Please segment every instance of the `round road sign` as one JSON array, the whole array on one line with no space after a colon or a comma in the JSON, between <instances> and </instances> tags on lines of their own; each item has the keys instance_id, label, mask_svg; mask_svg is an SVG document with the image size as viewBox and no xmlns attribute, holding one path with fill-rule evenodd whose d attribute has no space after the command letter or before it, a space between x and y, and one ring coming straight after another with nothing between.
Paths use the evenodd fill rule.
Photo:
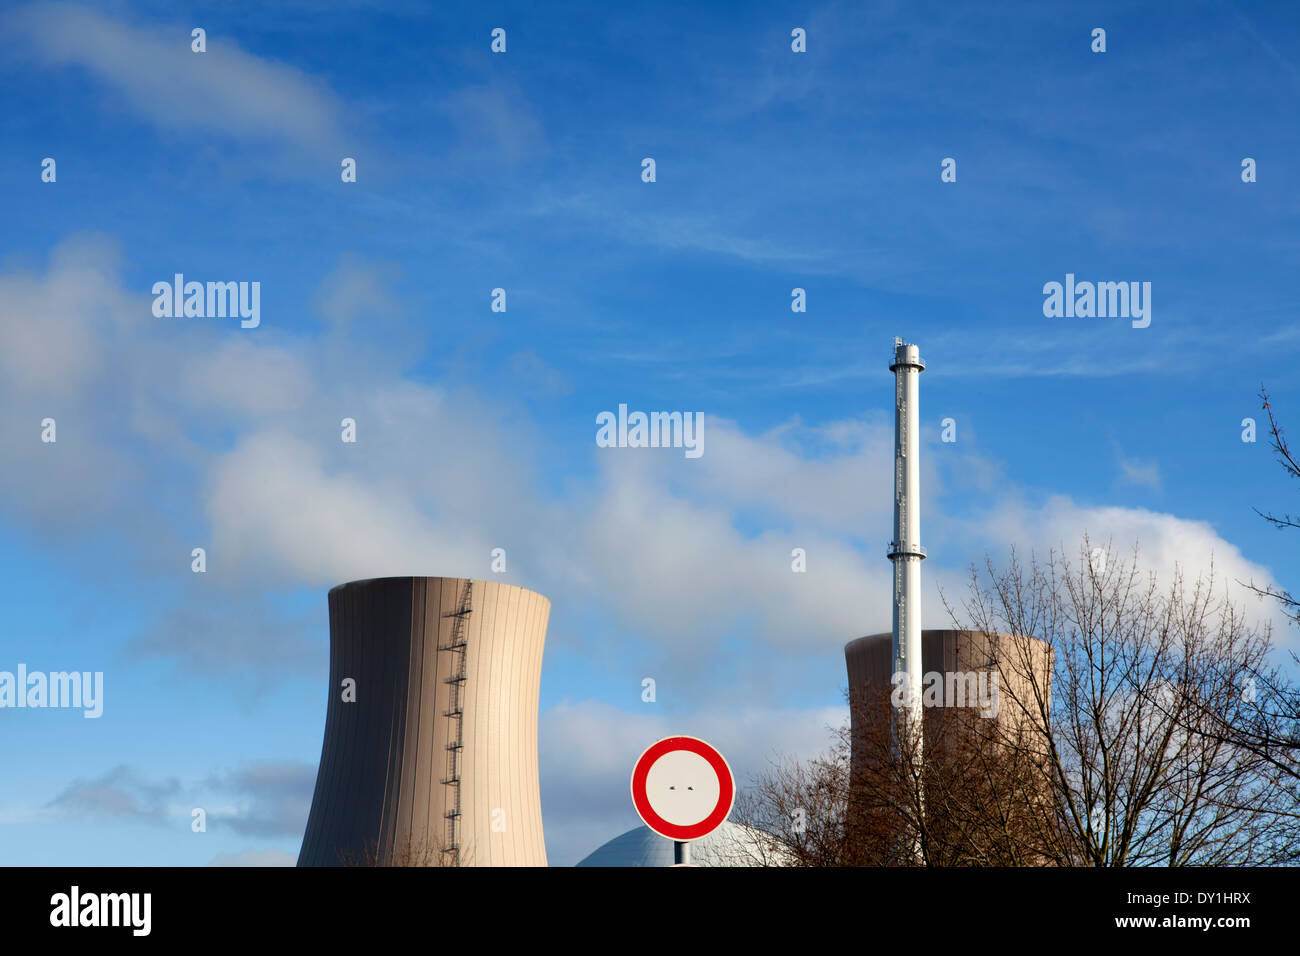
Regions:
<instances>
[{"instance_id":1,"label":"round road sign","mask_svg":"<svg viewBox=\"0 0 1300 956\"><path fill-rule=\"evenodd\" d=\"M735 787L730 768L719 752L703 740L687 736L673 736L658 741L645 750L636 762L631 779L631 791L634 804L644 823L657 834L676 841L691 841L709 834L726 819L734 803Z\"/></svg>"}]
</instances>

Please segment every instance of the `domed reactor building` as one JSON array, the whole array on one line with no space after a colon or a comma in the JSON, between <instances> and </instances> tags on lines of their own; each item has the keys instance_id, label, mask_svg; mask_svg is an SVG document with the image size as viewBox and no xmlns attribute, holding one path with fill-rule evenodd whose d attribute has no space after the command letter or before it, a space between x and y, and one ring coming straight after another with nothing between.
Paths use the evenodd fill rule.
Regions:
<instances>
[{"instance_id":1,"label":"domed reactor building","mask_svg":"<svg viewBox=\"0 0 1300 956\"><path fill-rule=\"evenodd\" d=\"M536 755L540 677L550 601L536 592L502 583L447 577L388 577L350 582L330 590L330 688L323 745L313 800L297 865L301 866L546 866Z\"/></svg>"},{"instance_id":2,"label":"domed reactor building","mask_svg":"<svg viewBox=\"0 0 1300 956\"><path fill-rule=\"evenodd\" d=\"M749 867L785 865L788 857L776 842L753 828L725 820L717 829L691 843L691 865L698 867ZM602 845L578 863L577 867L669 867L675 864L674 843L651 830L648 826L641 825L625 832Z\"/></svg>"}]
</instances>

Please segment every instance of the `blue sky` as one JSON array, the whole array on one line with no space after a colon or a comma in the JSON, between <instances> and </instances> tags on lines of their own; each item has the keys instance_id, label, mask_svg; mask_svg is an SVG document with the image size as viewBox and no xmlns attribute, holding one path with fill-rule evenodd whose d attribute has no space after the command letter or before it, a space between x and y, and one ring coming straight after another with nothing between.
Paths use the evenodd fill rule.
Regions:
<instances>
[{"instance_id":1,"label":"blue sky","mask_svg":"<svg viewBox=\"0 0 1300 956\"><path fill-rule=\"evenodd\" d=\"M937 586L959 594L964 568L990 554L1108 540L1165 574L1214 566L1221 579L1298 585L1297 540L1268 526L1250 508L1285 510L1296 495L1262 440L1240 440L1265 384L1284 422L1300 423L1299 216L1300 15L1285 5L1008 3L977 11L939 4L666 4L613 12L604 4L111 4L6 6L0 31L0 195L7 227L0 234L0 552L0 670L104 670L105 713L0 710L0 861L11 864L285 863L296 857L324 727L328 587L355 578L402 573L490 577L490 549L507 549L507 581L547 593L553 604L542 686L542 792L550 862L568 865L637 821L625 791L632 759L669 731L710 738L745 776L773 753L814 754L842 714L843 642L888 627L893 335L921 344L926 622L946 624ZM193 279L261 282L261 324L153 317L151 286L178 271ZM704 412L706 451L596 448L595 416L618 408ZM1042 287L1066 277L1152 283L1152 321L1044 317ZM1285 647L1298 642L1274 608L1240 597ZM190 573L190 548L208 549L208 573ZM339 442L341 418L358 420L357 445ZM208 833L190 832L190 808L208 809ZM808 573L790 573L793 547L807 549ZM341 158L357 159L357 183L340 182ZM44 417L57 419L58 443L38 440ZM207 30L207 53L190 52L192 28ZM492 28L507 30L506 53L489 51ZM957 182L939 181L944 157L957 160ZM641 702L643 677L656 678L658 701ZM57 160L57 182L41 182L42 158ZM793 28L807 30L807 53L791 52ZM1242 183L1242 158L1257 161L1258 181ZM807 312L790 311L793 288L806 289ZM1093 28L1107 30L1106 53L1091 52ZM957 442L938 440L946 417L957 422ZM656 159L656 182L641 181L642 158ZM507 289L507 311L489 309L496 287Z\"/></svg>"}]
</instances>

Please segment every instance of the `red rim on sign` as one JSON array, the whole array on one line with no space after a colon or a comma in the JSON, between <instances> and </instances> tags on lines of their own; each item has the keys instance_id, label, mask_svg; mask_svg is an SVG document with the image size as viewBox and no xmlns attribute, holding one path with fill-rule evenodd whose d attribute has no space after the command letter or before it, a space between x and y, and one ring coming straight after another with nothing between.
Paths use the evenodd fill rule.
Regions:
<instances>
[{"instance_id":1,"label":"red rim on sign","mask_svg":"<svg viewBox=\"0 0 1300 956\"><path fill-rule=\"evenodd\" d=\"M728 816L734 802L735 788L731 772L723 756L705 741L690 736L672 736L653 743L637 760L631 779L631 794L638 813L649 828L664 837L677 841L691 841L704 836L716 829ZM711 799L716 787L716 800Z\"/></svg>"}]
</instances>

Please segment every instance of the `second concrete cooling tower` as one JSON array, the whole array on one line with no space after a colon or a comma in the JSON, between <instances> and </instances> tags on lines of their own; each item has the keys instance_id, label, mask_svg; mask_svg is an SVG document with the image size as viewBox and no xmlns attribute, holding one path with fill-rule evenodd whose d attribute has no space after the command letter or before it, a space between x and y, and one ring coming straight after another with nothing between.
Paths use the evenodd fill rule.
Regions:
<instances>
[{"instance_id":1,"label":"second concrete cooling tower","mask_svg":"<svg viewBox=\"0 0 1300 956\"><path fill-rule=\"evenodd\" d=\"M313 801L298 862L300 866L357 865L473 866L546 865L538 781L537 726L541 665L551 602L538 593L511 585L458 578L394 577L356 581L333 588L329 594L331 644L330 691L323 746Z\"/></svg>"},{"instance_id":2,"label":"second concrete cooling tower","mask_svg":"<svg viewBox=\"0 0 1300 956\"><path fill-rule=\"evenodd\" d=\"M980 691L995 692L996 706L989 714L1007 727L1031 714L1038 723L1038 697L1049 701L1054 656L1050 645L1038 639L1021 636L931 628L921 633L921 666L917 671L927 687L937 689L939 700L925 707L927 720L952 703L953 691L960 691L966 707L980 706L976 699ZM862 723L871 712L874 701L893 692L894 659L890 632L858 638L844 645L851 703L851 719L855 733L866 730ZM996 672L999 678L997 685L979 676Z\"/></svg>"}]
</instances>

